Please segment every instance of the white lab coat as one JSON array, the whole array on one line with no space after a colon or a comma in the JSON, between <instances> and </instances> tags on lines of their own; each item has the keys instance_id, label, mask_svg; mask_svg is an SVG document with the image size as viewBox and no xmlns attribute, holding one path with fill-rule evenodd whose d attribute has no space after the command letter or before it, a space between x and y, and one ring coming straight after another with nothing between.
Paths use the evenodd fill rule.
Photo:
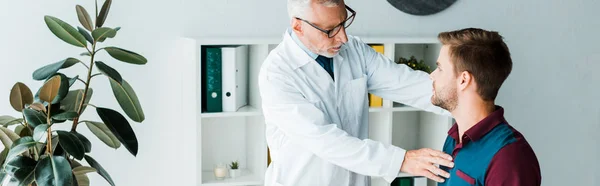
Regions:
<instances>
[{"instance_id":1,"label":"white lab coat","mask_svg":"<svg viewBox=\"0 0 600 186\"><path fill-rule=\"evenodd\" d=\"M264 62L259 73L259 86L266 125L266 139L270 150L272 161L265 174L265 185L324 186L370 185L369 176L382 177L390 183L398 175L406 150L393 146L387 146L379 142L368 139L368 92L384 98L440 114L447 114L447 111L432 105L430 101L432 94L432 82L426 72L415 71L404 65L398 65L385 56L375 51L357 37L348 36L348 41L333 59L335 82L322 67L294 42L289 33L285 31L283 40L268 56Z\"/></svg>"}]
</instances>

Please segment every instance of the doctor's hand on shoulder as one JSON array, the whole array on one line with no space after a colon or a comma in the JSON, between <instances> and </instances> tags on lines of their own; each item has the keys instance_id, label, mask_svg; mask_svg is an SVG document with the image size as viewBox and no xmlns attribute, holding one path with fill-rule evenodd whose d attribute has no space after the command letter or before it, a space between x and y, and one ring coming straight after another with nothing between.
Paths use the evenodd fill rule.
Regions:
<instances>
[{"instance_id":1,"label":"doctor's hand on shoulder","mask_svg":"<svg viewBox=\"0 0 600 186\"><path fill-rule=\"evenodd\" d=\"M424 176L435 181L440 182L445 180L438 176L449 178L450 174L444 171L434 164L436 164L452 168L454 164L451 156L443 152L427 148L422 149L414 150L410 150L406 151L405 157L400 170L401 172L405 172L417 176Z\"/></svg>"}]
</instances>

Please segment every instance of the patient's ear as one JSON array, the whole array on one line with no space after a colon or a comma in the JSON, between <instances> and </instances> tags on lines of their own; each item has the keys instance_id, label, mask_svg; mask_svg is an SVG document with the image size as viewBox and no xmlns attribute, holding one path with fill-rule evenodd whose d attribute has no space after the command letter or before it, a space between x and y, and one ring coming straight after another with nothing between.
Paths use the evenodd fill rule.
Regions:
<instances>
[{"instance_id":1,"label":"patient's ear","mask_svg":"<svg viewBox=\"0 0 600 186\"><path fill-rule=\"evenodd\" d=\"M291 20L292 30L294 32L299 36L303 36L302 23L302 21L294 18L294 19Z\"/></svg>"},{"instance_id":2,"label":"patient's ear","mask_svg":"<svg viewBox=\"0 0 600 186\"><path fill-rule=\"evenodd\" d=\"M468 88L473 85L473 79L474 81L472 74L467 71L464 71L460 73L458 77L458 86L459 90L464 90Z\"/></svg>"}]
</instances>

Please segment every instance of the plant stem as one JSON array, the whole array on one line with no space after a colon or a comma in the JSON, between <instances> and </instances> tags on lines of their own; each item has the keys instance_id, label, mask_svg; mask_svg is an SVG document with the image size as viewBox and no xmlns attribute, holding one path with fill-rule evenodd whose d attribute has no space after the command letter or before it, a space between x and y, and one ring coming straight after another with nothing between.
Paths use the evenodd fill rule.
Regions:
<instances>
[{"instance_id":1,"label":"plant stem","mask_svg":"<svg viewBox=\"0 0 600 186\"><path fill-rule=\"evenodd\" d=\"M95 73L97 74L93 74L92 77L93 78L95 76L103 74L101 73Z\"/></svg>"},{"instance_id":2,"label":"plant stem","mask_svg":"<svg viewBox=\"0 0 600 186\"><path fill-rule=\"evenodd\" d=\"M76 128L78 124L79 116L81 116L82 110L88 91L90 83L90 81L92 77L92 71L94 63L95 54L97 53L93 52L91 54L91 58L90 65L88 71L87 80L85 83L85 87L83 95L81 99L82 99L78 108L77 112L77 116L73 121L73 123L71 131L76 131ZM94 51L96 46L96 42L94 40L94 43L92 45L92 51Z\"/></svg>"},{"instance_id":3,"label":"plant stem","mask_svg":"<svg viewBox=\"0 0 600 186\"><path fill-rule=\"evenodd\" d=\"M96 53L106 48L104 47L97 50L95 50Z\"/></svg>"},{"instance_id":4,"label":"plant stem","mask_svg":"<svg viewBox=\"0 0 600 186\"><path fill-rule=\"evenodd\" d=\"M21 112L22 114L24 126L27 128L28 126L28 124L23 112Z\"/></svg>"},{"instance_id":5,"label":"plant stem","mask_svg":"<svg viewBox=\"0 0 600 186\"><path fill-rule=\"evenodd\" d=\"M86 65L86 64L81 61L78 61L83 65L88 69L90 68Z\"/></svg>"},{"instance_id":6,"label":"plant stem","mask_svg":"<svg viewBox=\"0 0 600 186\"><path fill-rule=\"evenodd\" d=\"M48 125L47 134L47 138L46 151L51 157L52 153L52 137L50 117L51 113L51 103L49 103L50 106L48 107L47 122L49 126Z\"/></svg>"},{"instance_id":7,"label":"plant stem","mask_svg":"<svg viewBox=\"0 0 600 186\"><path fill-rule=\"evenodd\" d=\"M91 106L95 108L96 108L98 107L92 104L88 103L84 105L89 106Z\"/></svg>"},{"instance_id":8,"label":"plant stem","mask_svg":"<svg viewBox=\"0 0 600 186\"><path fill-rule=\"evenodd\" d=\"M79 78L76 79L80 81L84 84L85 84L87 83L83 80Z\"/></svg>"}]
</instances>

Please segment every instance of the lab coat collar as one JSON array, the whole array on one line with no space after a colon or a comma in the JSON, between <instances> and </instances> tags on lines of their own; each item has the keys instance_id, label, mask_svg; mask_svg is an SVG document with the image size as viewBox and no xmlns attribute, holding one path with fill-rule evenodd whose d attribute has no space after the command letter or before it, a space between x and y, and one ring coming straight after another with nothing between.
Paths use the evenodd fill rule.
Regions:
<instances>
[{"instance_id":1,"label":"lab coat collar","mask_svg":"<svg viewBox=\"0 0 600 186\"><path fill-rule=\"evenodd\" d=\"M291 32L288 28L283 35L283 43L286 49L287 49L286 52L290 54L291 61L295 63L294 68L295 66L295 69L303 66L311 62L315 62L315 59L313 58L302 49L293 39L291 35L290 34ZM344 43L341 48L339 54L333 57L334 64L343 61L344 59L342 56L342 52L344 52L347 47ZM334 69L336 68L334 65Z\"/></svg>"}]
</instances>

